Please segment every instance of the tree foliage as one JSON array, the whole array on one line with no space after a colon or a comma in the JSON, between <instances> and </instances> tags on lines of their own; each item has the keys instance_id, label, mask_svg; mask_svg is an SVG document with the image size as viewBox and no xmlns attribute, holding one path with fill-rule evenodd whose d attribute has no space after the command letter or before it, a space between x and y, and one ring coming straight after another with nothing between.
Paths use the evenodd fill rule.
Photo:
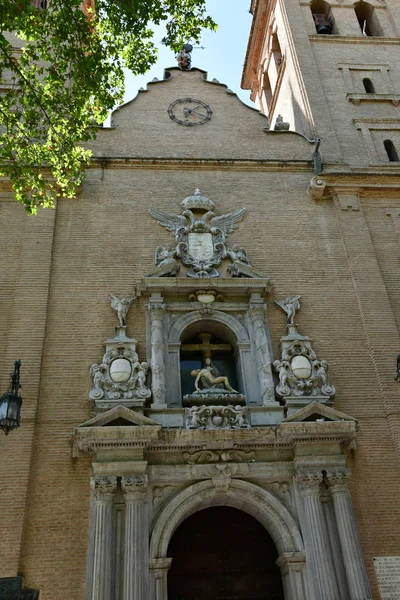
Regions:
<instances>
[{"instance_id":1,"label":"tree foliage","mask_svg":"<svg viewBox=\"0 0 400 600\"><path fill-rule=\"evenodd\" d=\"M10 179L17 199L23 202L28 213L35 213L38 206L52 207L56 196L73 197L84 176L84 165L90 160L90 152L82 146L83 142L95 137L98 127L106 118L112 108L122 100L124 91L124 66L136 74L143 74L156 62L157 50L153 40L153 26L166 23L166 35L162 42L177 52L189 38L198 43L202 28L215 29L216 25L206 13L205 0L96 0L95 10L90 0L51 0L47 10L41 9L40 0L0 0L0 32L13 32L23 41L22 50L15 52L8 33L0 34L0 175Z\"/></svg>"}]
</instances>

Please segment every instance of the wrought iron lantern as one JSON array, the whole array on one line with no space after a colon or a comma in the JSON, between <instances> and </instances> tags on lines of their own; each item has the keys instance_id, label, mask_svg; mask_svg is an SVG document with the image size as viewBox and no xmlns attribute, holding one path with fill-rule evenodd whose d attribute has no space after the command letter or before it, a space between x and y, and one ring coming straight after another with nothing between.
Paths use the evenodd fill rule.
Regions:
<instances>
[{"instance_id":1,"label":"wrought iron lantern","mask_svg":"<svg viewBox=\"0 0 400 600\"><path fill-rule=\"evenodd\" d=\"M8 391L0 397L0 427L6 435L12 430L20 426L20 414L22 402L22 398L19 394L19 389L21 388L20 379L20 372L21 360L16 360L14 363L14 371L10 375L11 380Z\"/></svg>"}]
</instances>

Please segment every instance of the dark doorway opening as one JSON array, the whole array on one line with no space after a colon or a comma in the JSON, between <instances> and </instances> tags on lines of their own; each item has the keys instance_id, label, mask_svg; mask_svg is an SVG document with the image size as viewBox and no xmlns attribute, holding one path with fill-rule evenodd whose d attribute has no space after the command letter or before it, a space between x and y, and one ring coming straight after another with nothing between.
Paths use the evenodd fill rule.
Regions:
<instances>
[{"instance_id":1,"label":"dark doorway opening","mask_svg":"<svg viewBox=\"0 0 400 600\"><path fill-rule=\"evenodd\" d=\"M188 518L178 527L171 540L167 555L173 559L168 576L168 600L284 600L280 571L275 562L278 556L273 540L265 529L256 519L244 512L231 507L212 507L198 512Z\"/></svg>"}]
</instances>

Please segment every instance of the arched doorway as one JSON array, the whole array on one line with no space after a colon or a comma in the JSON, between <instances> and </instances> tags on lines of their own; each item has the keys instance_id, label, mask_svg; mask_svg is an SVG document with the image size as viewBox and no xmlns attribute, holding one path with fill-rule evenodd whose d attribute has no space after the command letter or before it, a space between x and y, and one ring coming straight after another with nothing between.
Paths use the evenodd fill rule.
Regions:
<instances>
[{"instance_id":1,"label":"arched doorway","mask_svg":"<svg viewBox=\"0 0 400 600\"><path fill-rule=\"evenodd\" d=\"M235 508L224 506L216 506L198 511L187 518L177 529L171 539L168 549L168 556L173 559L168 575L168 600L283 600L284 596L280 570L275 562L278 557L278 552L272 539L264 527L252 516Z\"/></svg>"}]
</instances>

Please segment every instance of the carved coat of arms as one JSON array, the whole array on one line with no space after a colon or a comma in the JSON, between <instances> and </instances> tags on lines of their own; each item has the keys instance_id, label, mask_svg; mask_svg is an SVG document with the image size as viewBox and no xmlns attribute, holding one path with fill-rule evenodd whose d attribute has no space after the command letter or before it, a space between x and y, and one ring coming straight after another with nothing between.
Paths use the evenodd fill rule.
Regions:
<instances>
[{"instance_id":1,"label":"carved coat of arms","mask_svg":"<svg viewBox=\"0 0 400 600\"><path fill-rule=\"evenodd\" d=\"M246 272L242 275L253 277L257 275L253 272L244 249L235 245L230 251L225 244L227 235L236 229L246 212L245 208L218 217L213 211L215 205L213 201L201 194L197 188L194 195L185 199L181 204L184 209L182 215L172 214L153 208L149 209L150 214L163 226L173 233L175 237L175 245L169 248L163 246L157 247L155 260L157 267L164 267L175 264L177 257L188 269L187 276L194 278L214 278L220 276L217 268L225 258L229 257L232 261L232 265L240 264Z\"/></svg>"}]
</instances>

